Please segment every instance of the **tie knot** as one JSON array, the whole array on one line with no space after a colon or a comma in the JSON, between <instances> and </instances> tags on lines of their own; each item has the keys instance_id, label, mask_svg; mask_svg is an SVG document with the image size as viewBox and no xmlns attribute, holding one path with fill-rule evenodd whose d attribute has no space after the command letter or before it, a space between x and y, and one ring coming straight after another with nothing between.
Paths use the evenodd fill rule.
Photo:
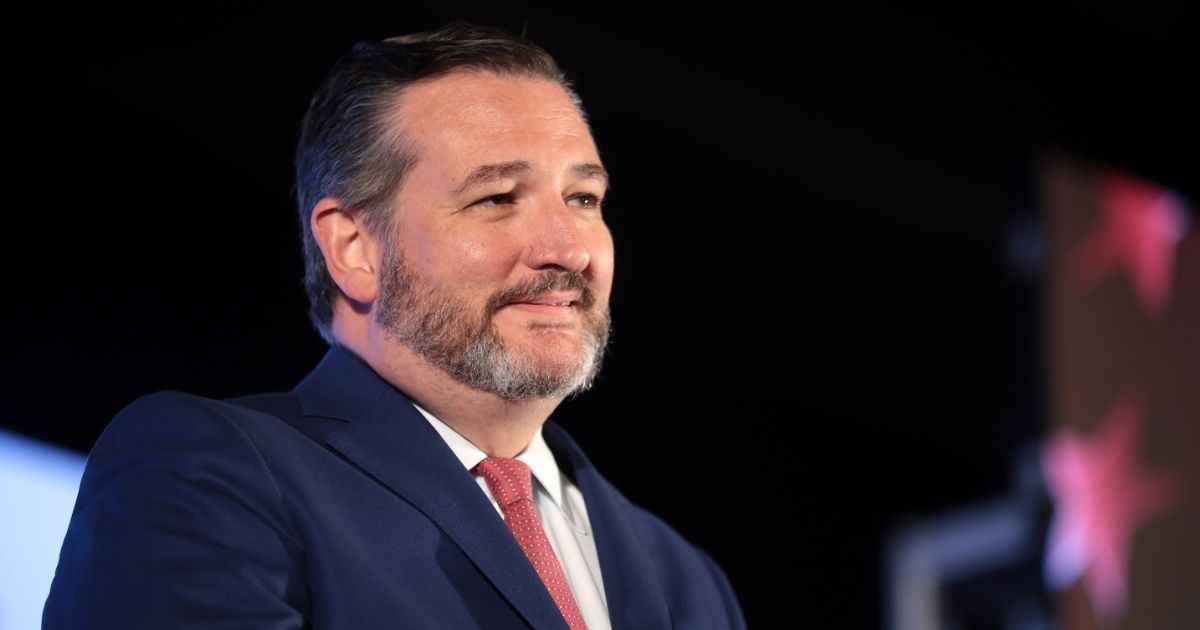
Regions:
<instances>
[{"instance_id":1,"label":"tie knot","mask_svg":"<svg viewBox=\"0 0 1200 630\"><path fill-rule=\"evenodd\" d=\"M477 465L475 469L476 473L484 477L493 495L502 508L506 507L517 501L524 499L532 501L533 496L531 471L526 464L516 459L499 457L488 457Z\"/></svg>"}]
</instances>

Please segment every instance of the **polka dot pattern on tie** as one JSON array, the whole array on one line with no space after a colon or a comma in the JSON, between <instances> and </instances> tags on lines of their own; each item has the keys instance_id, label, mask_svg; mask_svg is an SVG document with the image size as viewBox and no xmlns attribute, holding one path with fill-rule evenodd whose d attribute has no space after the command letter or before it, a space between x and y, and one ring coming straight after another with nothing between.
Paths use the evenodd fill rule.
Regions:
<instances>
[{"instance_id":1,"label":"polka dot pattern on tie","mask_svg":"<svg viewBox=\"0 0 1200 630\"><path fill-rule=\"evenodd\" d=\"M525 463L511 458L489 457L476 466L474 472L484 478L501 508L506 524L545 585L571 630L586 630L586 625L575 601L563 569L550 544L534 507L531 471Z\"/></svg>"}]
</instances>

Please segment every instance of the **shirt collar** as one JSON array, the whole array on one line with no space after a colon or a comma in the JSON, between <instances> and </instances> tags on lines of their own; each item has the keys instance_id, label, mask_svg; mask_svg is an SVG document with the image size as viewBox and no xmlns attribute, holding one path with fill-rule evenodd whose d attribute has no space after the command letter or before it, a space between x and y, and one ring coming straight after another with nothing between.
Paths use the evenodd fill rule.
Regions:
<instances>
[{"instance_id":1,"label":"shirt collar","mask_svg":"<svg viewBox=\"0 0 1200 630\"><path fill-rule=\"evenodd\" d=\"M563 508L561 474L553 455L543 437L540 426L529 445L515 458L529 466L533 476L548 494L559 508ZM429 422L468 471L472 470L489 455L428 411L414 403L415 407Z\"/></svg>"}]
</instances>

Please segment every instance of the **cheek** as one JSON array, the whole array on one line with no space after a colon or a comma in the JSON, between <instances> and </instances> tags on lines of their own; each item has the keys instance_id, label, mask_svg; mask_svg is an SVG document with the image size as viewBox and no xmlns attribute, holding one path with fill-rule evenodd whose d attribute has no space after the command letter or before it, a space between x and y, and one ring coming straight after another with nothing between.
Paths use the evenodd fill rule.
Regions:
<instances>
[{"instance_id":1,"label":"cheek","mask_svg":"<svg viewBox=\"0 0 1200 630\"><path fill-rule=\"evenodd\" d=\"M479 240L462 239L450 244L449 258L466 267L484 267L488 265L490 259L494 252L494 248L488 246L486 242Z\"/></svg>"},{"instance_id":2,"label":"cheek","mask_svg":"<svg viewBox=\"0 0 1200 630\"><path fill-rule=\"evenodd\" d=\"M434 269L460 287L490 283L505 278L511 266L512 253L497 244L493 239L481 238L476 235L465 235L460 233L443 237L427 244L422 253L425 264Z\"/></svg>"}]
</instances>

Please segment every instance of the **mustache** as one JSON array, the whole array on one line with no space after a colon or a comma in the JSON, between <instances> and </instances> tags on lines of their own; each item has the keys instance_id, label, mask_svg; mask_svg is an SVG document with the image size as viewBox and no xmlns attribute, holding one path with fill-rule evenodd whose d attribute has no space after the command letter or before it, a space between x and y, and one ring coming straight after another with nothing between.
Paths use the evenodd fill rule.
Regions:
<instances>
[{"instance_id":1,"label":"mustache","mask_svg":"<svg viewBox=\"0 0 1200 630\"><path fill-rule=\"evenodd\" d=\"M553 291L578 291L580 295L579 305L585 309L589 309L595 304L595 296L588 280L580 272L556 271L545 271L539 275L499 291L488 300L488 314L494 313L507 304L528 300L545 293Z\"/></svg>"}]
</instances>

